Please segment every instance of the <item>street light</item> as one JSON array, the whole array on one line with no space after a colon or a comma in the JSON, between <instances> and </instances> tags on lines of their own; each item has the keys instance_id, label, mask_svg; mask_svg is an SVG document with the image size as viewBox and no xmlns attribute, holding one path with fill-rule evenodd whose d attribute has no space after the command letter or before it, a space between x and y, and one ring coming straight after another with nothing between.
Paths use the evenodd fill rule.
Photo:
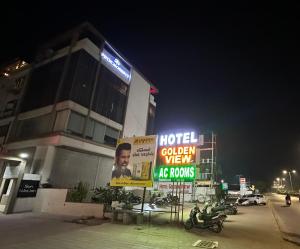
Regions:
<instances>
[{"instance_id":1,"label":"street light","mask_svg":"<svg viewBox=\"0 0 300 249\"><path fill-rule=\"evenodd\" d=\"M281 171L284 173L282 174L287 174L288 172L289 175L291 187L292 192L293 191L293 187L291 175L291 171L294 175L296 172L296 170L289 171L285 170Z\"/></svg>"},{"instance_id":2,"label":"street light","mask_svg":"<svg viewBox=\"0 0 300 249\"><path fill-rule=\"evenodd\" d=\"M280 184L280 188L283 188L283 181L285 181L285 178L281 178L277 177L276 179L279 184Z\"/></svg>"}]
</instances>

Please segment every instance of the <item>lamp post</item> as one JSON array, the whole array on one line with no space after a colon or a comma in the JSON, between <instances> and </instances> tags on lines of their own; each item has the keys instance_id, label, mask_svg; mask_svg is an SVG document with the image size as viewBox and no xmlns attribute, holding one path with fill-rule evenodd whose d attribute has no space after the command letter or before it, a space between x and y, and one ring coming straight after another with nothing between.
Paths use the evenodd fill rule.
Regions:
<instances>
[{"instance_id":1,"label":"lamp post","mask_svg":"<svg viewBox=\"0 0 300 249\"><path fill-rule=\"evenodd\" d=\"M296 170L286 171L288 170L283 170L283 172L282 170L283 174L287 174L288 172L289 175L291 187L292 192L293 190L293 186L292 182L291 171L294 175L296 172Z\"/></svg>"},{"instance_id":2,"label":"lamp post","mask_svg":"<svg viewBox=\"0 0 300 249\"><path fill-rule=\"evenodd\" d=\"M278 183L280 188L283 188L283 181L285 181L285 178L281 178L277 177L276 180Z\"/></svg>"}]
</instances>

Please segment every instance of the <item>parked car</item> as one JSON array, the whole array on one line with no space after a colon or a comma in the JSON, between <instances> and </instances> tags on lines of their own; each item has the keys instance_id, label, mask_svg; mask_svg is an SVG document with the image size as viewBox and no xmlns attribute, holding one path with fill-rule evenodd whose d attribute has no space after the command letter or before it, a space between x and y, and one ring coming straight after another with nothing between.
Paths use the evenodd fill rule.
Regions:
<instances>
[{"instance_id":1,"label":"parked car","mask_svg":"<svg viewBox=\"0 0 300 249\"><path fill-rule=\"evenodd\" d=\"M264 195L260 194L255 194L254 204L261 205L266 205L266 199Z\"/></svg>"},{"instance_id":2,"label":"parked car","mask_svg":"<svg viewBox=\"0 0 300 249\"><path fill-rule=\"evenodd\" d=\"M243 196L238 198L236 202L237 205L252 205L250 204L259 205L266 205L266 200L264 196L265 195L259 194L252 194L248 195L243 195Z\"/></svg>"}]
</instances>

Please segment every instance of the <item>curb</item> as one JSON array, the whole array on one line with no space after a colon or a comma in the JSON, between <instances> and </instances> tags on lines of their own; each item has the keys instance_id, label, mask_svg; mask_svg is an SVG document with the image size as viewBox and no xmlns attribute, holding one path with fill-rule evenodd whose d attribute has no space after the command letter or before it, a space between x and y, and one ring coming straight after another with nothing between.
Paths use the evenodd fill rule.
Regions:
<instances>
[{"instance_id":1,"label":"curb","mask_svg":"<svg viewBox=\"0 0 300 249\"><path fill-rule=\"evenodd\" d=\"M287 241L295 244L299 246L300 246L300 234L293 233L289 233L284 231L283 230L280 225L278 219L276 212L273 206L270 202L270 200L268 200L268 206L271 210L279 230L283 239Z\"/></svg>"}]
</instances>

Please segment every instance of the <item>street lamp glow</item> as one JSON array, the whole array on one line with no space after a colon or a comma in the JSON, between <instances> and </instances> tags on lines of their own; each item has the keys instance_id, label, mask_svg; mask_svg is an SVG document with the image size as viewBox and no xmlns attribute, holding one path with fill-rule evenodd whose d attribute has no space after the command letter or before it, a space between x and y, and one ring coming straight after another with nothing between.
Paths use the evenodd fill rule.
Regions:
<instances>
[{"instance_id":1,"label":"street lamp glow","mask_svg":"<svg viewBox=\"0 0 300 249\"><path fill-rule=\"evenodd\" d=\"M28 153L20 153L19 156L20 158L24 159L29 157Z\"/></svg>"},{"instance_id":2,"label":"street lamp glow","mask_svg":"<svg viewBox=\"0 0 300 249\"><path fill-rule=\"evenodd\" d=\"M290 170L292 171L288 170L290 171L285 170L281 171L284 173L282 174L287 174L288 172L291 186L291 190L293 191L293 185L292 180L291 173L296 174L296 170Z\"/></svg>"},{"instance_id":3,"label":"street lamp glow","mask_svg":"<svg viewBox=\"0 0 300 249\"><path fill-rule=\"evenodd\" d=\"M283 181L285 181L285 178L282 178Z\"/></svg>"},{"instance_id":4,"label":"street lamp glow","mask_svg":"<svg viewBox=\"0 0 300 249\"><path fill-rule=\"evenodd\" d=\"M221 183L224 183L224 180L222 178Z\"/></svg>"},{"instance_id":5,"label":"street lamp glow","mask_svg":"<svg viewBox=\"0 0 300 249\"><path fill-rule=\"evenodd\" d=\"M280 178L277 177L276 180L279 181L280 181Z\"/></svg>"}]
</instances>

